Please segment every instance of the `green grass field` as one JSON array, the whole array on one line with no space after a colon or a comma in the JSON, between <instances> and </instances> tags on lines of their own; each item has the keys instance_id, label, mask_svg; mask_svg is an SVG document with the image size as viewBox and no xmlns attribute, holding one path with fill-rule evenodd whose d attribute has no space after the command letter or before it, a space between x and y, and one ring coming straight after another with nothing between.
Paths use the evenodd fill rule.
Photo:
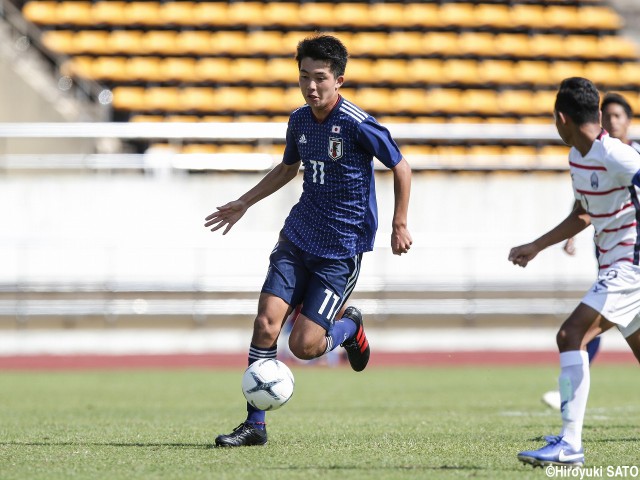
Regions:
<instances>
[{"instance_id":1,"label":"green grass field","mask_svg":"<svg viewBox=\"0 0 640 480\"><path fill-rule=\"evenodd\" d=\"M536 479L547 478L543 470L522 466L515 458L517 451L541 445L534 437L559 431L559 415L540 404L540 394L554 386L557 367L379 368L356 374L345 368L293 367L297 391L288 406L267 416L270 443L263 448L211 449L215 434L228 432L244 419L244 404L239 385L241 372L208 370L77 372L0 372L0 479L12 479L306 479L437 479L441 478ZM640 387L637 365L594 365L592 377L592 390L584 436L587 465L639 465Z\"/></svg>"}]
</instances>

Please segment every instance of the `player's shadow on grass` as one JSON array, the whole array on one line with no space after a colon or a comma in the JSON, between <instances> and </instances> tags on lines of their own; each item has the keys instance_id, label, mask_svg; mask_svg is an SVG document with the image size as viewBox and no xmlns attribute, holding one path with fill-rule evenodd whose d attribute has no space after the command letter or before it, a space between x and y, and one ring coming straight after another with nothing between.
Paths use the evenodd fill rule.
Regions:
<instances>
[{"instance_id":1,"label":"player's shadow on grass","mask_svg":"<svg viewBox=\"0 0 640 480\"><path fill-rule=\"evenodd\" d=\"M155 448L159 447L180 448L209 449L213 447L213 444L209 443L197 443L161 442L76 442L45 441L31 442L25 442L16 441L12 442L0 442L0 445L9 446L94 446L130 447L143 448Z\"/></svg>"}]
</instances>

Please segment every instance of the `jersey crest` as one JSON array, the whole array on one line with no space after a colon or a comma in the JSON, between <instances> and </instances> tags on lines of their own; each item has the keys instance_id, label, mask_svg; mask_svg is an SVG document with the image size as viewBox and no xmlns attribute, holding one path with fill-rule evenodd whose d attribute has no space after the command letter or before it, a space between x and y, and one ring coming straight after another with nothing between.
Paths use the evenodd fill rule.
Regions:
<instances>
[{"instance_id":1,"label":"jersey crest","mask_svg":"<svg viewBox=\"0 0 640 480\"><path fill-rule=\"evenodd\" d=\"M328 155L333 161L340 159L343 155L343 139L338 137L329 137Z\"/></svg>"}]
</instances>

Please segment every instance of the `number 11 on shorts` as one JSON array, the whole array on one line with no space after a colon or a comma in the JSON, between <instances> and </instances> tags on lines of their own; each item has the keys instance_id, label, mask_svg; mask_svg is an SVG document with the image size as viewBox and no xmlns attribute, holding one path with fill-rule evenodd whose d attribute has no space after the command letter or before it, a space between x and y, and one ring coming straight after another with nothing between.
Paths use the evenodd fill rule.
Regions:
<instances>
[{"instance_id":1,"label":"number 11 on shorts","mask_svg":"<svg viewBox=\"0 0 640 480\"><path fill-rule=\"evenodd\" d=\"M325 317L330 320L333 319L334 311L339 302L340 297L328 289L325 289L325 298L318 312L319 314L323 315L327 308L329 304L330 300L333 300L329 309Z\"/></svg>"}]
</instances>

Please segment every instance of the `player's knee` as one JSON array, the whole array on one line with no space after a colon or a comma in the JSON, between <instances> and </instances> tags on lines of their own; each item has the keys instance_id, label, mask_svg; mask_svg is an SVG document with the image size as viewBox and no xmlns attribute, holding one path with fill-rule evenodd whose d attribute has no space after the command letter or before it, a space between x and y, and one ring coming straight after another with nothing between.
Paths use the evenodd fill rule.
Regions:
<instances>
[{"instance_id":1,"label":"player's knee","mask_svg":"<svg viewBox=\"0 0 640 480\"><path fill-rule=\"evenodd\" d=\"M310 360L319 356L317 347L308 343L295 341L291 336L289 339L289 347L294 356L302 360Z\"/></svg>"},{"instance_id":2,"label":"player's knee","mask_svg":"<svg viewBox=\"0 0 640 480\"><path fill-rule=\"evenodd\" d=\"M275 341L279 335L280 327L277 323L270 320L267 316L263 315L258 315L254 322L254 337L258 338L264 341Z\"/></svg>"},{"instance_id":3,"label":"player's knee","mask_svg":"<svg viewBox=\"0 0 640 480\"><path fill-rule=\"evenodd\" d=\"M561 327L556 336L556 341L558 348L560 352L576 349L571 346L575 343L572 337L570 330L563 326Z\"/></svg>"}]
</instances>

